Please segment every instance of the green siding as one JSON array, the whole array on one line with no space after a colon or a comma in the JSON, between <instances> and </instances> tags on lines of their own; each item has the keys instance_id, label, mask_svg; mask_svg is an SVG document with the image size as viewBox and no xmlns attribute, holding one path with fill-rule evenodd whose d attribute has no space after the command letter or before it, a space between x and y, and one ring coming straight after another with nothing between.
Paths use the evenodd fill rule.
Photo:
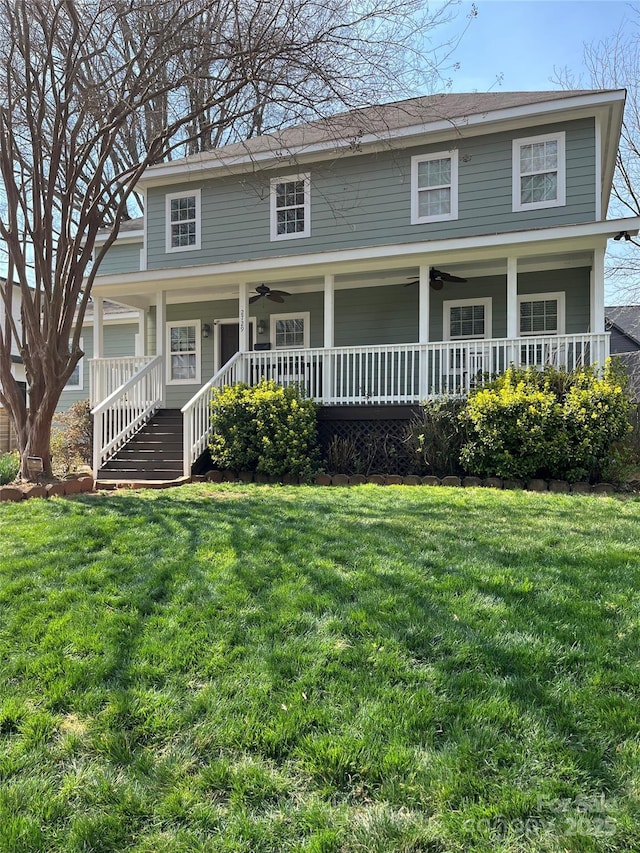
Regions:
<instances>
[{"instance_id":1,"label":"green siding","mask_svg":"<svg viewBox=\"0 0 640 853\"><path fill-rule=\"evenodd\" d=\"M109 249L99 268L98 275L116 274L139 271L141 267L140 261L141 257L141 251L143 247L142 241L134 243L120 245L116 244Z\"/></svg>"},{"instance_id":2,"label":"green siding","mask_svg":"<svg viewBox=\"0 0 640 853\"><path fill-rule=\"evenodd\" d=\"M595 148L593 119L585 119L574 122L456 140L448 145L459 150L459 220L421 225L410 224L410 163L413 155L446 150L447 144L425 145L403 150L339 158L304 167L311 175L311 238L271 242L269 234L269 178L295 171L292 166L253 175L230 176L169 186L170 193L202 189L202 249L172 253L165 252L165 188L150 188L148 195L148 268L177 268L191 265L303 254L308 252L497 233L592 221L595 215ZM516 213L512 212L512 139L566 130L567 206Z\"/></svg>"},{"instance_id":3,"label":"green siding","mask_svg":"<svg viewBox=\"0 0 640 853\"><path fill-rule=\"evenodd\" d=\"M105 324L104 331L104 342L105 358L132 356L135 354L135 337L138 331L138 324ZM73 402L89 399L89 362L93 355L93 328L89 326L83 328L82 336L84 355L81 366L83 377L83 387L79 390L74 389L64 390L61 395L56 411L66 411Z\"/></svg>"}]
</instances>

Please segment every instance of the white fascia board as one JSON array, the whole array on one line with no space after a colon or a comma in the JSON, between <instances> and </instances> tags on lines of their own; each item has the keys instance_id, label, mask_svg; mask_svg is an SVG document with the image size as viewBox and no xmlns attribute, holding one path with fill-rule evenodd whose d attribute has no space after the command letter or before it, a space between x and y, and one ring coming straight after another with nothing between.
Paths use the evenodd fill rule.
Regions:
<instances>
[{"instance_id":1,"label":"white fascia board","mask_svg":"<svg viewBox=\"0 0 640 853\"><path fill-rule=\"evenodd\" d=\"M363 135L358 141L358 151L353 155L368 153L378 147L387 147L395 140L400 141L404 148L427 134L432 143L446 138L489 132L512 126L516 129L529 124L534 117L546 123L562 118L568 120L593 115L595 110L617 103L624 105L625 90L614 91L581 95L448 119ZM333 139L323 142L256 152L224 158L222 148L215 158L197 155L186 160L153 166L139 179L138 186L149 187L201 179L203 172L215 173L222 171L226 174L250 171L256 166L281 165L289 159L302 163L306 159L318 160L334 156L338 149L350 149L349 139Z\"/></svg>"},{"instance_id":2,"label":"white fascia board","mask_svg":"<svg viewBox=\"0 0 640 853\"><path fill-rule=\"evenodd\" d=\"M145 233L143 229L138 231L124 232L119 233L116 239L117 244L130 243L135 243L144 241ZM111 235L105 235L99 234L96 236L95 245L98 246L103 245L109 237Z\"/></svg>"},{"instance_id":3,"label":"white fascia board","mask_svg":"<svg viewBox=\"0 0 640 853\"><path fill-rule=\"evenodd\" d=\"M172 268L99 276L94 281L93 292L97 295L109 288L114 297L118 293L133 293L138 286L143 293L153 287L174 290L177 279L186 286L195 279L211 282L212 277L220 277L228 285L256 278L274 281L287 278L287 272L311 276L326 272L350 271L357 268L362 270L393 267L395 262L419 264L419 258L448 256L452 253L465 253L460 262L473 255L480 257L505 257L509 254L531 255L553 251L554 244L569 243L573 250L590 246L604 246L606 241L622 231L636 236L640 230L640 216L583 224L471 237L467 237L313 253L300 256L283 256L202 266L185 267L177 271ZM568 251L568 245L557 245L557 252Z\"/></svg>"}]
</instances>

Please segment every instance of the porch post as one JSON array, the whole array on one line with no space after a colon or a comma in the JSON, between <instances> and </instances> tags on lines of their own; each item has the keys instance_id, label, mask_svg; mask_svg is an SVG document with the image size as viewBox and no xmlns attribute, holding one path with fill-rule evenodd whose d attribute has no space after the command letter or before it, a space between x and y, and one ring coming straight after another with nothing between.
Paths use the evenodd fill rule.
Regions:
<instances>
[{"instance_id":1,"label":"porch post","mask_svg":"<svg viewBox=\"0 0 640 853\"><path fill-rule=\"evenodd\" d=\"M332 349L335 344L335 301L334 297L335 277L331 274L325 274L324 279L324 334L323 345L325 349ZM322 360L322 400L325 404L330 402L333 395L333 384L334 362L333 354L325 353Z\"/></svg>"},{"instance_id":2,"label":"porch post","mask_svg":"<svg viewBox=\"0 0 640 853\"><path fill-rule=\"evenodd\" d=\"M242 281L239 285L239 309L238 313L239 321L239 353L245 353L249 351L249 295L248 284ZM248 381L247 361L243 361L240 371L240 374L244 381Z\"/></svg>"},{"instance_id":3,"label":"porch post","mask_svg":"<svg viewBox=\"0 0 640 853\"><path fill-rule=\"evenodd\" d=\"M102 297L94 297L93 340L93 359L102 359L104 356L104 322L103 301ZM101 402L105 397L104 366L96 363L91 373L95 379L95 383L96 387L90 389L90 395L93 402Z\"/></svg>"},{"instance_id":4,"label":"porch post","mask_svg":"<svg viewBox=\"0 0 640 853\"><path fill-rule=\"evenodd\" d=\"M135 355L139 357L146 355L147 339L147 313L145 309L140 309L138 312L138 332L135 339Z\"/></svg>"},{"instance_id":5,"label":"porch post","mask_svg":"<svg viewBox=\"0 0 640 853\"><path fill-rule=\"evenodd\" d=\"M598 334L604 333L605 329L604 320L604 259L605 253L604 248L597 248L593 254L593 261L590 279L590 323L591 333Z\"/></svg>"},{"instance_id":6,"label":"porch post","mask_svg":"<svg viewBox=\"0 0 640 853\"><path fill-rule=\"evenodd\" d=\"M166 385L167 380L166 371L165 343L166 333L166 291L158 291L156 295L156 355L162 357L162 372L163 380L162 382L163 396L160 406L165 407Z\"/></svg>"},{"instance_id":7,"label":"porch post","mask_svg":"<svg viewBox=\"0 0 640 853\"><path fill-rule=\"evenodd\" d=\"M604 268L605 248L601 247L594 250L593 255L593 262L590 277L590 327L591 333L600 335L605 332L604 292L605 282ZM591 361L596 362L602 368L609 354L608 349L608 337L603 344L592 346Z\"/></svg>"},{"instance_id":8,"label":"porch post","mask_svg":"<svg viewBox=\"0 0 640 853\"><path fill-rule=\"evenodd\" d=\"M517 302L518 290L517 282L518 276L517 270L518 264L518 258L509 256L507 260L506 316L507 322L506 337L513 342L518 336L518 306ZM492 372L502 372L508 368L510 364L517 365L517 348L514 344L510 344L505 353L505 359L506 363L503 366L496 364Z\"/></svg>"},{"instance_id":9,"label":"porch post","mask_svg":"<svg viewBox=\"0 0 640 853\"><path fill-rule=\"evenodd\" d=\"M428 353L425 345L429 343L430 333L429 329L430 323L430 268L428 264L419 266L419 301L418 334L420 347L419 356L418 401L425 399L430 393L428 378Z\"/></svg>"}]
</instances>

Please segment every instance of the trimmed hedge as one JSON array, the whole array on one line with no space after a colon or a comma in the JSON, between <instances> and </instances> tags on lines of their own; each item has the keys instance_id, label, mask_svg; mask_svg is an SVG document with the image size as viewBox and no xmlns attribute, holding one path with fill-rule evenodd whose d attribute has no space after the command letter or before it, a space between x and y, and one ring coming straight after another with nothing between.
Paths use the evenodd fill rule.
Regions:
<instances>
[{"instance_id":1,"label":"trimmed hedge","mask_svg":"<svg viewBox=\"0 0 640 853\"><path fill-rule=\"evenodd\" d=\"M462 464L469 473L506 478L554 478L571 481L617 478L623 458L619 444L629 435L632 404L626 392L624 374L608 362L601 377L592 367L569 373L549 367L542 371L510 369L488 386L471 395L462 415L469 425L470 436L461 453Z\"/></svg>"},{"instance_id":2,"label":"trimmed hedge","mask_svg":"<svg viewBox=\"0 0 640 853\"><path fill-rule=\"evenodd\" d=\"M317 432L317 407L312 401L304 397L297 384L284 388L271 381L262 380L256 387L241 383L214 390L211 405L212 436L209 447L214 466L235 471L253 471L277 477L291 475L308 481L318 472L320 459Z\"/></svg>"}]
</instances>

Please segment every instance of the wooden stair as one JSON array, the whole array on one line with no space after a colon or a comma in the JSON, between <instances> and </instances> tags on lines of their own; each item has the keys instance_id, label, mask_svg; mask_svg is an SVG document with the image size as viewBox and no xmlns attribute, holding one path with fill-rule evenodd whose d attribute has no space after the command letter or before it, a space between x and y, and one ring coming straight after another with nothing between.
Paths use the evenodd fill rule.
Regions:
<instances>
[{"instance_id":1,"label":"wooden stair","mask_svg":"<svg viewBox=\"0 0 640 853\"><path fill-rule=\"evenodd\" d=\"M183 478L183 417L179 409L164 409L158 411L98 472L97 481L114 481L130 483L145 481L167 482Z\"/></svg>"}]
</instances>

